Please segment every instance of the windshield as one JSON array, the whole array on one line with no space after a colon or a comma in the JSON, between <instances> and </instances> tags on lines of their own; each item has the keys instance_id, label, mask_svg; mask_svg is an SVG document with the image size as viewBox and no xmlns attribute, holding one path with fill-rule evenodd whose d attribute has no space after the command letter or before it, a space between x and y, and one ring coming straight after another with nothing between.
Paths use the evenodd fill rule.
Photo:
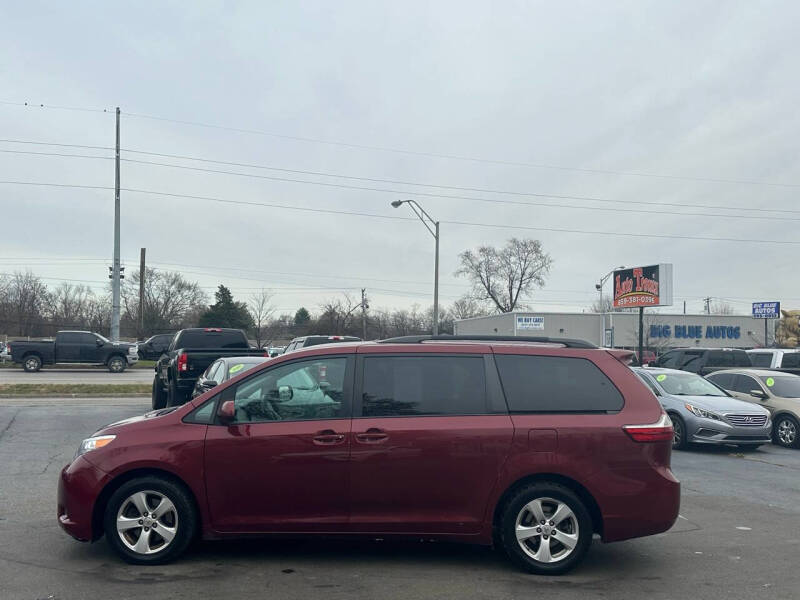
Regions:
<instances>
[{"instance_id":1,"label":"windshield","mask_svg":"<svg viewBox=\"0 0 800 600\"><path fill-rule=\"evenodd\" d=\"M800 398L800 377L796 376L782 375L784 376L772 376L760 377L760 380L765 384L772 394L779 397L794 398Z\"/></svg>"},{"instance_id":2,"label":"windshield","mask_svg":"<svg viewBox=\"0 0 800 600\"><path fill-rule=\"evenodd\" d=\"M710 382L706 380L701 376L689 373L681 373L671 374L661 373L653 375L658 383L665 392L672 395L716 396L726 396L727 394Z\"/></svg>"}]
</instances>

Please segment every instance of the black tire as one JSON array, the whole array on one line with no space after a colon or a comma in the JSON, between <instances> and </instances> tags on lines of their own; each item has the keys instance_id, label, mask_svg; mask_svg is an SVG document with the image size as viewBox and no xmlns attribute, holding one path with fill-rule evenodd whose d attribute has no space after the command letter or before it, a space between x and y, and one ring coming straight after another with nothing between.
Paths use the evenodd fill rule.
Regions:
<instances>
[{"instance_id":1,"label":"black tire","mask_svg":"<svg viewBox=\"0 0 800 600\"><path fill-rule=\"evenodd\" d=\"M193 499L188 491L184 486L169 479L156 476L146 476L126 482L112 494L106 506L104 517L104 529L107 542L122 559L132 564L162 564L173 560L183 553L191 542L197 530L197 513ZM154 526L151 512L147 513L151 520L142 517L142 527L137 527L138 521L132 528L120 533L117 528L118 515L132 519L138 519L136 512L141 518L141 512L131 498L141 492L145 492L145 511L157 510L159 497L168 499L175 509L157 515ZM141 553L130 547L140 540L142 536L147 536L143 543L149 543L151 553ZM171 531L173 536L169 542L159 532ZM151 524L146 532L144 526Z\"/></svg>"},{"instance_id":2,"label":"black tire","mask_svg":"<svg viewBox=\"0 0 800 600\"><path fill-rule=\"evenodd\" d=\"M112 355L108 360L106 365L110 373L123 373L127 366L127 361L125 357L120 355Z\"/></svg>"},{"instance_id":3,"label":"black tire","mask_svg":"<svg viewBox=\"0 0 800 600\"><path fill-rule=\"evenodd\" d=\"M163 388L157 375L155 376L153 382L151 397L152 409L155 410L165 408L167 404L167 394Z\"/></svg>"},{"instance_id":4,"label":"black tire","mask_svg":"<svg viewBox=\"0 0 800 600\"><path fill-rule=\"evenodd\" d=\"M673 424L674 434L672 446L673 450L685 450L689 444L687 437L686 425L682 418L678 415L674 413L670 413L669 416Z\"/></svg>"},{"instance_id":5,"label":"black tire","mask_svg":"<svg viewBox=\"0 0 800 600\"><path fill-rule=\"evenodd\" d=\"M559 575L569 571L582 561L591 544L593 533L592 521L584 504L572 490L559 484L546 482L541 482L525 486L514 492L505 504L501 514L500 537L502 545L510 559L522 569L530 573L542 575ZM566 505L570 512L570 516L558 522L548 520L554 513L547 514L558 505ZM540 500L545 523L536 523L533 512L528 510L528 506L535 500ZM546 541L550 552L556 555L551 563L534 558L533 554L538 554ZM531 527L531 537L524 541L517 541L517 525L518 519L523 528ZM571 550L558 539L564 540L571 539L570 543L574 544ZM542 529L541 533L533 533L534 528ZM559 559L557 555L565 552L564 557ZM549 524L555 522L555 528ZM523 550L523 544L527 549Z\"/></svg>"},{"instance_id":6,"label":"black tire","mask_svg":"<svg viewBox=\"0 0 800 600\"><path fill-rule=\"evenodd\" d=\"M797 419L790 415L785 414L777 416L773 424L773 433L772 438L774 444L779 445L783 447L796 449L800 448L800 425Z\"/></svg>"},{"instance_id":7,"label":"black tire","mask_svg":"<svg viewBox=\"0 0 800 600\"><path fill-rule=\"evenodd\" d=\"M22 363L24 371L31 373L33 372L37 372L41 369L42 363L42 358L35 354L30 354L23 357L23 363Z\"/></svg>"},{"instance_id":8,"label":"black tire","mask_svg":"<svg viewBox=\"0 0 800 600\"><path fill-rule=\"evenodd\" d=\"M188 399L184 392L180 390L174 380L170 380L168 387L168 396L166 406L171 407L180 406L186 403L187 399Z\"/></svg>"}]
</instances>

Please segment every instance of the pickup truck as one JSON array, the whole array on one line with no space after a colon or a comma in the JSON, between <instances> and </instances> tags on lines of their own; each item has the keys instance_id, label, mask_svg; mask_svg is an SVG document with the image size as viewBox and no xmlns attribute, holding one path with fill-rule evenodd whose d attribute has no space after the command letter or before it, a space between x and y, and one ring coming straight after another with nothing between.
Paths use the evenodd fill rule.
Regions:
<instances>
[{"instance_id":1,"label":"pickup truck","mask_svg":"<svg viewBox=\"0 0 800 600\"><path fill-rule=\"evenodd\" d=\"M172 340L169 347L156 363L151 397L153 409L182 405L189 399L198 378L212 362L221 357L254 355L267 356L264 350L251 347L244 331L237 329L209 328L192 328L179 331Z\"/></svg>"},{"instance_id":2,"label":"pickup truck","mask_svg":"<svg viewBox=\"0 0 800 600\"><path fill-rule=\"evenodd\" d=\"M121 342L113 342L98 334L84 331L58 331L54 341L17 341L9 342L13 362L21 364L26 372L38 372L44 364L90 364L105 365L111 373L121 373L127 367L138 361L137 344Z\"/></svg>"}]
</instances>

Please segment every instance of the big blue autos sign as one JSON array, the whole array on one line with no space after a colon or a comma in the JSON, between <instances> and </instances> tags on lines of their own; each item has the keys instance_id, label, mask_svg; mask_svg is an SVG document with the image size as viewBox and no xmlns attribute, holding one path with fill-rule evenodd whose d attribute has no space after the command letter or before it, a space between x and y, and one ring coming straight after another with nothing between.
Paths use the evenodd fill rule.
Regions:
<instances>
[{"instance_id":1,"label":"big blue autos sign","mask_svg":"<svg viewBox=\"0 0 800 600\"><path fill-rule=\"evenodd\" d=\"M657 338L695 339L739 339L741 336L741 330L740 326L692 325L650 325L650 338Z\"/></svg>"},{"instance_id":2,"label":"big blue autos sign","mask_svg":"<svg viewBox=\"0 0 800 600\"><path fill-rule=\"evenodd\" d=\"M752 304L752 316L755 318L760 318L771 319L780 318L780 302L757 302Z\"/></svg>"}]
</instances>

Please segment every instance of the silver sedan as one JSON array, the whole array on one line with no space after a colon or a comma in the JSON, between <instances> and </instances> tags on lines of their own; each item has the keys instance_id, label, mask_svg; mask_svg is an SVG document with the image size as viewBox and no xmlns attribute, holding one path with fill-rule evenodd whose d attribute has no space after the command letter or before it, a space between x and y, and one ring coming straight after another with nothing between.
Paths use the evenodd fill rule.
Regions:
<instances>
[{"instance_id":1,"label":"silver sedan","mask_svg":"<svg viewBox=\"0 0 800 600\"><path fill-rule=\"evenodd\" d=\"M684 449L690 444L734 444L741 447L753 448L771 442L771 426L769 410L734 398L725 391L696 374L679 370L655 368L633 368L639 377L648 385L672 420L675 433L673 448Z\"/></svg>"}]
</instances>

